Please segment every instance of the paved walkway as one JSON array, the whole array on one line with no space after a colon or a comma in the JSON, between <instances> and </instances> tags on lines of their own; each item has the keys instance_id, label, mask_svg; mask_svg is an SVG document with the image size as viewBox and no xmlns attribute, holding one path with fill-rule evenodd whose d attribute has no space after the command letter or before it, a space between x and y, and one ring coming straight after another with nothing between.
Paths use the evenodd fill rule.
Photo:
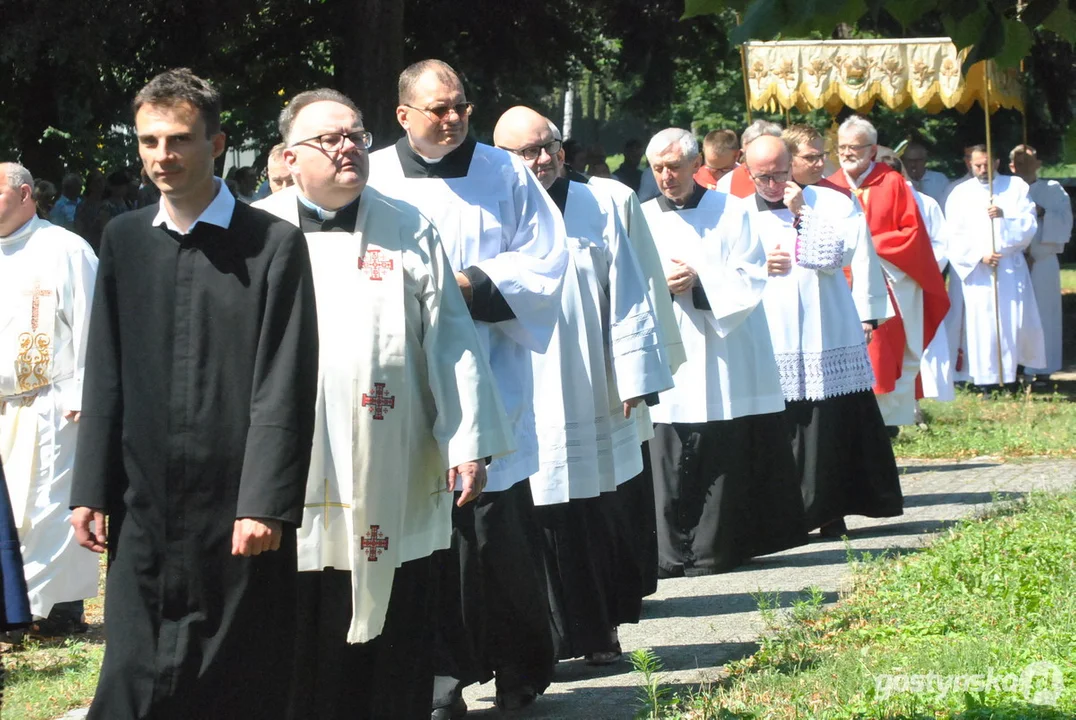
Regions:
<instances>
[{"instance_id":1,"label":"paved walkway","mask_svg":"<svg viewBox=\"0 0 1076 720\"><path fill-rule=\"evenodd\" d=\"M832 603L848 578L847 551L842 541L814 541L806 546L754 561L735 572L714 576L660 581L658 592L645 601L641 624L621 627L620 636L624 651L650 647L663 659L667 671L662 676L667 685L694 688L717 677L725 662L751 654L757 647L754 641L763 627L752 594L780 592L783 606L789 604L801 590L816 585ZM957 519L982 511L994 499L1015 499L1032 490L1058 490L1076 486L1076 461L999 462L982 458L962 463L902 463L902 483L906 499L903 517L880 520L850 517L851 547L857 553L922 546L932 534L951 526ZM512 718L612 720L632 718L637 709L636 688L639 681L627 660L609 668L591 668L579 660L559 664L555 682L535 704ZM465 697L471 710L467 718L492 718L500 716L492 704L495 691L492 683L467 689Z\"/></svg>"}]
</instances>

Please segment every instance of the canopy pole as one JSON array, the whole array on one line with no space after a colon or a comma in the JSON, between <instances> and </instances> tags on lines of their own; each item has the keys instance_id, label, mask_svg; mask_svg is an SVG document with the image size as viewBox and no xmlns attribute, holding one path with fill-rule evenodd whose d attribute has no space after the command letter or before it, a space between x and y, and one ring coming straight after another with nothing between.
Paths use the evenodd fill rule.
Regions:
<instances>
[{"instance_id":1,"label":"canopy pole","mask_svg":"<svg viewBox=\"0 0 1076 720\"><path fill-rule=\"evenodd\" d=\"M1027 114L1028 110L1027 80L1025 70L1025 62L1022 58L1020 65L1021 94L1022 104L1021 112L1022 126L1022 141L1025 146L1028 144L1028 118Z\"/></svg>"},{"instance_id":2,"label":"canopy pole","mask_svg":"<svg viewBox=\"0 0 1076 720\"><path fill-rule=\"evenodd\" d=\"M988 59L984 64L985 81L984 86L984 105L987 157L988 188L990 206L994 204L993 184L994 176L994 159L991 129L991 85L990 62ZM1004 386L1004 371L1001 332L998 266L994 266L992 275L994 296L994 310L997 341L996 345L1000 386ZM997 253L997 242L994 218L990 219L992 253Z\"/></svg>"},{"instance_id":3,"label":"canopy pole","mask_svg":"<svg viewBox=\"0 0 1076 720\"><path fill-rule=\"evenodd\" d=\"M751 125L752 121L752 116L750 100L750 88L747 70L745 44L740 44L740 53L744 90L745 103L746 125Z\"/></svg>"}]
</instances>

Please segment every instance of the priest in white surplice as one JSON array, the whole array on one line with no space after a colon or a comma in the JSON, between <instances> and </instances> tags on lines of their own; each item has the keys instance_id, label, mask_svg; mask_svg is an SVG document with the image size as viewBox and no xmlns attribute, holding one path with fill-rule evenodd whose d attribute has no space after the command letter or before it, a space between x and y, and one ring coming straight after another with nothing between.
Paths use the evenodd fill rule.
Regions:
<instances>
[{"instance_id":1,"label":"priest in white surplice","mask_svg":"<svg viewBox=\"0 0 1076 720\"><path fill-rule=\"evenodd\" d=\"M1073 230L1073 213L1071 199L1063 187L1057 181L1038 178L1038 173L1041 163L1034 148L1020 144L1010 154L1010 170L1029 185L1029 196L1035 207L1038 226L1031 244L1025 252L1030 268L1031 279L1044 333L1046 365L1039 367L1027 367L1026 372L1036 375L1048 375L1062 369L1062 313L1059 257L1070 238Z\"/></svg>"},{"instance_id":2,"label":"priest in white surplice","mask_svg":"<svg viewBox=\"0 0 1076 720\"><path fill-rule=\"evenodd\" d=\"M607 664L621 657L610 597L617 590L607 575L612 572L615 540L611 505L619 483L641 474L643 466L632 410L673 384L646 280L610 196L589 185L559 177L564 158L559 133L546 117L521 105L502 114L494 131L495 144L520 157L543 185L565 218L570 260L561 295L561 313L548 350L533 357L540 468L530 479L537 516L546 536L545 557L558 659L585 656L589 664Z\"/></svg>"},{"instance_id":3,"label":"priest in white surplice","mask_svg":"<svg viewBox=\"0 0 1076 720\"><path fill-rule=\"evenodd\" d=\"M69 505L85 359L85 341L98 261L88 244L77 235L36 217L32 175L16 163L0 163L0 368L0 450L20 542L32 614L39 618L54 617L42 624L42 634L61 633L83 628L81 601L97 594L98 565L96 556L82 550L75 541Z\"/></svg>"},{"instance_id":4,"label":"priest in white surplice","mask_svg":"<svg viewBox=\"0 0 1076 720\"><path fill-rule=\"evenodd\" d=\"M950 263L961 281L964 304L964 317L961 347L965 348L965 367L957 372L956 380L968 380L976 385L992 385L1016 382L1017 366L1044 367L1046 363L1043 332L1024 252L1031 243L1037 228L1034 205L1029 197L1027 184L1019 177L993 175L993 197L987 180L991 164L996 172L998 162L988 156L985 145L971 148L971 168L974 176L954 187L946 200L945 213L950 235ZM995 302L995 282L999 301ZM1000 359L998 329L1000 324Z\"/></svg>"},{"instance_id":5,"label":"priest in white surplice","mask_svg":"<svg viewBox=\"0 0 1076 720\"><path fill-rule=\"evenodd\" d=\"M489 465L487 489L477 502L453 510L453 554L442 561L445 602L435 661L439 666L434 710L457 715L463 708L460 687L496 676L498 706L512 710L530 703L552 680L553 647L540 553L541 541L527 479L538 470L538 449L533 406L532 353L546 351L560 310L560 287L568 265L563 220L552 202L518 157L475 141L467 136L471 108L458 75L444 62L429 60L413 64L400 75L397 118L407 134L394 145L371 155L371 185L385 194L414 204L437 227L488 356L515 434L516 452Z\"/></svg>"},{"instance_id":6,"label":"priest in white surplice","mask_svg":"<svg viewBox=\"0 0 1076 720\"><path fill-rule=\"evenodd\" d=\"M292 718L426 718L434 671L428 653L437 598L431 594L431 553L448 547L451 535L451 496L445 490L446 471L465 482L461 504L476 498L484 483L484 457L506 455L514 445L485 355L434 228L414 207L366 188L370 135L362 129L362 114L349 98L326 88L293 97L280 116L280 130L286 146L282 156L297 184L255 204L300 227L307 238L315 281L321 348L314 443L303 523L299 532L300 612Z\"/></svg>"},{"instance_id":7,"label":"priest in white surplice","mask_svg":"<svg viewBox=\"0 0 1076 720\"><path fill-rule=\"evenodd\" d=\"M650 410L657 427L650 443L658 518L659 574L664 577L711 574L731 570L749 558L806 543L803 505L783 414L785 403L762 300L767 278L765 251L753 234L742 201L719 192L706 190L692 180L700 164L698 144L690 132L672 127L657 134L649 143L646 154L663 195L642 205L661 257L688 359L674 374L675 388L660 394L660 402Z\"/></svg>"},{"instance_id":8,"label":"priest in white surplice","mask_svg":"<svg viewBox=\"0 0 1076 720\"><path fill-rule=\"evenodd\" d=\"M746 149L745 161L757 192L746 200L752 233L766 251L768 275L763 301L786 404L787 418L809 530L820 527L823 537L839 537L847 532L843 516L891 517L901 514L903 505L898 474L890 441L872 389L873 377L863 327L849 287L841 270L852 260L858 242L870 242L861 234L861 220L850 198L837 190L811 185L802 188L789 178L792 153L781 138L760 137Z\"/></svg>"}]
</instances>

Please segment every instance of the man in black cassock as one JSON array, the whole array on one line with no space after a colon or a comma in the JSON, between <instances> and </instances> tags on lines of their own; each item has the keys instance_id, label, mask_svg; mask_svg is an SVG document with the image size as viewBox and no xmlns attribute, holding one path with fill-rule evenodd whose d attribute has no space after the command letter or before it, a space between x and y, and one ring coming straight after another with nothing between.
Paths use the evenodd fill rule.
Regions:
<instances>
[{"instance_id":1,"label":"man in black cassock","mask_svg":"<svg viewBox=\"0 0 1076 720\"><path fill-rule=\"evenodd\" d=\"M104 232L88 343L82 424L85 442L76 455L72 522L81 545L111 555L106 590L106 650L90 719L283 718L292 666L289 648L295 630L296 526L301 519L312 438L317 367L317 324L309 258L303 236L291 225L237 202L213 171L213 160L224 151L219 95L204 81L182 68L158 75L134 98L135 124L143 167L162 193L160 204L114 218Z\"/></svg>"}]
</instances>

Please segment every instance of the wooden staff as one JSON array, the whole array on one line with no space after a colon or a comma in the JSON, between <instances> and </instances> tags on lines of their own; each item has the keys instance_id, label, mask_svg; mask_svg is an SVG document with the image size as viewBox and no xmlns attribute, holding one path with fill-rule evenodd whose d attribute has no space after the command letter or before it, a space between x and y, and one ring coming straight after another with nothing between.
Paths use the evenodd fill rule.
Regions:
<instances>
[{"instance_id":1,"label":"wooden staff","mask_svg":"<svg viewBox=\"0 0 1076 720\"><path fill-rule=\"evenodd\" d=\"M750 101L750 88L746 60L746 53L745 44L741 44L740 48L740 52L742 72L745 96L746 124L749 125L752 123L752 117ZM737 24L739 24L739 16L737 13Z\"/></svg>"},{"instance_id":2,"label":"wooden staff","mask_svg":"<svg viewBox=\"0 0 1076 720\"><path fill-rule=\"evenodd\" d=\"M988 182L990 205L994 205L993 184L994 173L993 168L993 155L991 129L991 87L990 60L984 62L985 94L985 114ZM996 331L999 378L999 385L1004 387L1004 371L1001 332L998 266L994 266L992 274L994 297L994 308ZM992 254L997 252L997 240L994 225L994 219L990 217L991 240Z\"/></svg>"}]
</instances>

